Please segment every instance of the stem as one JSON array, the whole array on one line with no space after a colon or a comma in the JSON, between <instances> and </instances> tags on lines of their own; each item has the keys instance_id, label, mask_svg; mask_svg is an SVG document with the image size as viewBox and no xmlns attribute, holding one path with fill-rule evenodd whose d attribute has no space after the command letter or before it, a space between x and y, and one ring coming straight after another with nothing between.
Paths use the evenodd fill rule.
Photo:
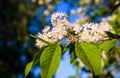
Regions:
<instances>
[{"instance_id":1,"label":"stem","mask_svg":"<svg viewBox=\"0 0 120 78\"><path fill-rule=\"evenodd\" d=\"M51 43L39 37L29 34L31 37L38 39L47 44L50 45Z\"/></svg>"}]
</instances>

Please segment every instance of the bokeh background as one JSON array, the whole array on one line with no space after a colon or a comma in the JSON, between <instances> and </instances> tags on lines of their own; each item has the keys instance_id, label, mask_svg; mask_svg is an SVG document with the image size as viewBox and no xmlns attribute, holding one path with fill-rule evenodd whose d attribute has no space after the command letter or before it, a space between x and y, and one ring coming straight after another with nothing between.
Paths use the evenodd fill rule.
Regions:
<instances>
[{"instance_id":1,"label":"bokeh background","mask_svg":"<svg viewBox=\"0 0 120 78\"><path fill-rule=\"evenodd\" d=\"M68 14L68 20L72 23L76 23L83 24L87 22L95 22L99 23L102 20L107 21L105 20L113 19L109 17L115 15L120 16L120 0L0 0L0 78L24 78L24 71L26 64L32 60L34 53L39 49L35 47L35 41L33 38L29 37L29 33L35 35L39 32L41 32L45 25L51 25L51 14L55 13L56 12L63 12ZM87 78L91 77L91 75L90 70L86 67L81 67L79 70L77 62L73 67L70 63L69 54L67 51L62 58L60 66L58 70L54 76L54 78L75 78L77 74L78 75L82 78ZM120 78L120 42L118 39L116 42L116 47L112 49L108 58L108 62L105 66L103 73L100 78ZM38 63L31 71L27 78L41 78L40 73L40 68ZM114 20L110 23L115 26L119 26L117 27L120 28L120 20Z\"/></svg>"}]
</instances>

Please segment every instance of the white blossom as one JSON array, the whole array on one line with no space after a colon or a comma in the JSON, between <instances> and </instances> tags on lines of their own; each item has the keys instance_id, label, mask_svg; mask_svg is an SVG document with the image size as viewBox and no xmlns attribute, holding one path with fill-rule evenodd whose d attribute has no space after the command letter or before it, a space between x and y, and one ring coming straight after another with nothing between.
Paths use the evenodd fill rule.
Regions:
<instances>
[{"instance_id":1,"label":"white blossom","mask_svg":"<svg viewBox=\"0 0 120 78\"><path fill-rule=\"evenodd\" d=\"M95 23L97 24L91 23L87 23L83 25L83 28L81 33L80 34L79 40L81 41L92 42L94 43L107 39L106 36L107 36L105 32L107 31L112 32L112 29L107 22L102 22L100 23Z\"/></svg>"},{"instance_id":2,"label":"white blossom","mask_svg":"<svg viewBox=\"0 0 120 78\"><path fill-rule=\"evenodd\" d=\"M44 47L42 46L48 45L38 39L36 39L36 44L35 45L39 48ZM46 39L43 37L46 37L42 34L40 33L39 32L37 36L41 38L42 38Z\"/></svg>"},{"instance_id":3,"label":"white blossom","mask_svg":"<svg viewBox=\"0 0 120 78\"><path fill-rule=\"evenodd\" d=\"M46 33L50 31L50 26L45 26L43 30L41 31L44 33Z\"/></svg>"},{"instance_id":4,"label":"white blossom","mask_svg":"<svg viewBox=\"0 0 120 78\"><path fill-rule=\"evenodd\" d=\"M51 18L51 23L52 21L53 26L52 30L50 30L50 26L46 26L43 30L41 35L40 32L37 36L51 43L52 43L56 42L64 37L67 33L66 28L67 24L68 24L69 24L67 20L67 19L67 15L63 13L54 13ZM47 44L37 39L36 42L36 46L38 46L40 48L47 45ZM67 23L65 22L67 21Z\"/></svg>"},{"instance_id":5,"label":"white blossom","mask_svg":"<svg viewBox=\"0 0 120 78\"><path fill-rule=\"evenodd\" d=\"M67 20L67 16L66 14L61 12L62 13L54 13L51 18L51 20L53 27L54 28L50 29L50 26L45 26L45 27L42 32L42 35L40 32L37 36L51 43L54 43L59 41L63 39L64 38L68 38L68 42L74 42L78 40L79 41L96 43L100 41L108 39L106 33L106 31L113 32L112 27L105 21L100 22L102 23L85 23L84 25L80 25L77 23L71 23ZM36 46L38 46L40 48L47 45L47 44L37 39L36 42Z\"/></svg>"},{"instance_id":6,"label":"white blossom","mask_svg":"<svg viewBox=\"0 0 120 78\"><path fill-rule=\"evenodd\" d=\"M65 26L69 23L67 19L67 15L66 14L61 12L62 13L54 13L51 18L51 23L52 21L53 26Z\"/></svg>"},{"instance_id":7,"label":"white blossom","mask_svg":"<svg viewBox=\"0 0 120 78\"><path fill-rule=\"evenodd\" d=\"M76 35L77 34L81 31L81 26L78 24L73 24L74 28L73 26L73 31L74 29Z\"/></svg>"}]
</instances>

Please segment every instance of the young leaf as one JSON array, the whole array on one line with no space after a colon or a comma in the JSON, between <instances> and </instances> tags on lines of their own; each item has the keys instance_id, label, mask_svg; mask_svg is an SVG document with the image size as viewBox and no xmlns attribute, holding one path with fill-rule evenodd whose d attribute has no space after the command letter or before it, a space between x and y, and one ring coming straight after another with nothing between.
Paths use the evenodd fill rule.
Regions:
<instances>
[{"instance_id":1,"label":"young leaf","mask_svg":"<svg viewBox=\"0 0 120 78\"><path fill-rule=\"evenodd\" d=\"M31 63L28 63L25 69L25 77L28 75L33 66L33 61L29 62Z\"/></svg>"},{"instance_id":2,"label":"young leaf","mask_svg":"<svg viewBox=\"0 0 120 78\"><path fill-rule=\"evenodd\" d=\"M73 46L75 44L69 44L69 45L65 47L63 45L63 51L62 49L63 53L63 54Z\"/></svg>"},{"instance_id":3,"label":"young leaf","mask_svg":"<svg viewBox=\"0 0 120 78\"><path fill-rule=\"evenodd\" d=\"M75 52L75 51L72 50L71 52L70 59L70 63L73 63L76 59L77 58Z\"/></svg>"},{"instance_id":4,"label":"young leaf","mask_svg":"<svg viewBox=\"0 0 120 78\"><path fill-rule=\"evenodd\" d=\"M110 40L108 41L104 41L99 47L99 51L103 52L101 51L105 50L103 51L108 52L115 46L115 40Z\"/></svg>"},{"instance_id":5,"label":"young leaf","mask_svg":"<svg viewBox=\"0 0 120 78\"><path fill-rule=\"evenodd\" d=\"M39 62L39 59L41 55L43 50L44 50L45 47L42 48L37 52L36 53L34 56L33 60L29 63L27 65L25 69L25 78L27 76L32 68L33 67Z\"/></svg>"},{"instance_id":6,"label":"young leaf","mask_svg":"<svg viewBox=\"0 0 120 78\"><path fill-rule=\"evenodd\" d=\"M96 75L100 75L101 73L101 56L99 51L96 46L90 43L80 42L76 42L75 47L75 52L77 57L80 58L81 61L87 66L91 68L92 68L92 69L95 74Z\"/></svg>"},{"instance_id":7,"label":"young leaf","mask_svg":"<svg viewBox=\"0 0 120 78\"><path fill-rule=\"evenodd\" d=\"M75 53L75 46L72 46L70 49L70 63L73 63L75 61L77 57Z\"/></svg>"},{"instance_id":8,"label":"young leaf","mask_svg":"<svg viewBox=\"0 0 120 78\"><path fill-rule=\"evenodd\" d=\"M51 44L51 43L37 36L35 36L31 34L28 34L32 37L38 39L43 42L49 45Z\"/></svg>"},{"instance_id":9,"label":"young leaf","mask_svg":"<svg viewBox=\"0 0 120 78\"><path fill-rule=\"evenodd\" d=\"M59 66L60 61L61 57L62 52L61 54L61 48L59 44L51 44L53 45L49 45L43 52L40 59L41 72L42 78L52 78L52 77L56 71Z\"/></svg>"}]
</instances>

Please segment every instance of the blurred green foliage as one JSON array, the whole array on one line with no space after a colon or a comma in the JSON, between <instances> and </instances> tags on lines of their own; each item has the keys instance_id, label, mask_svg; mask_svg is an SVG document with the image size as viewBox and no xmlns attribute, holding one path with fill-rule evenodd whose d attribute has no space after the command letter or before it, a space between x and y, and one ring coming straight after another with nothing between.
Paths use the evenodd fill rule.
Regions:
<instances>
[{"instance_id":1,"label":"blurred green foliage","mask_svg":"<svg viewBox=\"0 0 120 78\"><path fill-rule=\"evenodd\" d=\"M27 30L31 17L32 19L35 15L35 5L28 3L27 0L0 0L0 31L0 39L2 43L1 47L0 48L0 77L5 78L17 78L17 74L22 73L23 73L25 66L23 62L19 59L23 56L21 55L27 55L29 60L31 58L30 51L30 46L28 44L30 39L28 37L28 28ZM24 48L25 45L26 50L22 52L22 47Z\"/></svg>"}]
</instances>

